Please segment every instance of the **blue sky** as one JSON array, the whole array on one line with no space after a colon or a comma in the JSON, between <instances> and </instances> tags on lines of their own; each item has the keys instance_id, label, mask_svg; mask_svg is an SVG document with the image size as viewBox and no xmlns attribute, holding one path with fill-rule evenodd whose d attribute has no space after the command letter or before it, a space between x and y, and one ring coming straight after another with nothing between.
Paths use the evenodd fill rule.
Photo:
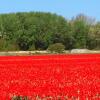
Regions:
<instances>
[{"instance_id":1,"label":"blue sky","mask_svg":"<svg viewBox=\"0 0 100 100\"><path fill-rule=\"evenodd\" d=\"M36 11L40 11L47 12L58 13L56 14L61 15L69 19L81 13L86 14L88 16L95 18L96 20L100 20L100 0L1 0L0 3L0 13L6 13L15 12Z\"/></svg>"}]
</instances>

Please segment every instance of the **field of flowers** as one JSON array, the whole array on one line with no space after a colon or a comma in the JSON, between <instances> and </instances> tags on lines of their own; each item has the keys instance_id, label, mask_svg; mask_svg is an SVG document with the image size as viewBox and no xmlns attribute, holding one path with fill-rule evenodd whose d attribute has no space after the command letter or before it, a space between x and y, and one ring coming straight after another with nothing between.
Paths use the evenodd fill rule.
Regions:
<instances>
[{"instance_id":1,"label":"field of flowers","mask_svg":"<svg viewBox=\"0 0 100 100\"><path fill-rule=\"evenodd\" d=\"M0 57L0 100L9 100L16 95L24 96L28 96L29 100L100 100L100 54L75 54L69 55L71 54L67 55L52 55L24 56L4 56Z\"/></svg>"}]
</instances>

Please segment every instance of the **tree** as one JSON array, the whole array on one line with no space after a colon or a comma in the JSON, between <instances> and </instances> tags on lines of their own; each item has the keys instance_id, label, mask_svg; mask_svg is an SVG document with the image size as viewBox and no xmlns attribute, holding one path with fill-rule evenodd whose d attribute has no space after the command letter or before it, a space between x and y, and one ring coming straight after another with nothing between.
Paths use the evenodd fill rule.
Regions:
<instances>
[{"instance_id":1,"label":"tree","mask_svg":"<svg viewBox=\"0 0 100 100\"><path fill-rule=\"evenodd\" d=\"M88 46L89 48L94 49L94 48L99 49L100 49L100 23L99 22L97 23L96 24L91 26L89 32L89 36L90 40ZM91 47L92 47L93 48L91 48Z\"/></svg>"},{"instance_id":2,"label":"tree","mask_svg":"<svg viewBox=\"0 0 100 100\"><path fill-rule=\"evenodd\" d=\"M82 14L80 14L71 20L68 20L63 17L56 14L47 13L41 12L26 12L22 13L18 13L2 14L0 16L0 41L4 41L0 43L0 46L1 44L0 50L25 50L25 51L34 49L39 50L46 50L48 47L49 46L56 43L61 43L66 47L64 48L69 50L75 48L91 48L93 44L94 45L94 49L97 48L99 49L100 39L99 30L100 32L100 23L96 23L93 18L91 18Z\"/></svg>"},{"instance_id":3,"label":"tree","mask_svg":"<svg viewBox=\"0 0 100 100\"><path fill-rule=\"evenodd\" d=\"M74 42L75 41L75 46L74 46L75 48L87 48L88 32L89 32L89 26L86 21L86 23L84 19L82 19L82 16L81 17L78 17L78 18L76 17L76 19L74 19L72 24L72 31L73 31ZM84 18L84 17L83 18Z\"/></svg>"}]
</instances>

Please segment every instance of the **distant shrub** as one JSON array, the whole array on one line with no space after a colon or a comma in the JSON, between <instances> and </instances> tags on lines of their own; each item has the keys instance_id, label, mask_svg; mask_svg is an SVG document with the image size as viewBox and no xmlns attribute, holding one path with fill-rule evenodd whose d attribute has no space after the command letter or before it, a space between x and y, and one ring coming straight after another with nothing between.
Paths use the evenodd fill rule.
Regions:
<instances>
[{"instance_id":1,"label":"distant shrub","mask_svg":"<svg viewBox=\"0 0 100 100\"><path fill-rule=\"evenodd\" d=\"M32 45L29 49L29 51L33 51L36 50L35 47L35 45Z\"/></svg>"},{"instance_id":2,"label":"distant shrub","mask_svg":"<svg viewBox=\"0 0 100 100\"><path fill-rule=\"evenodd\" d=\"M65 46L61 43L57 43L50 45L47 50L52 53L63 53L65 49Z\"/></svg>"},{"instance_id":3,"label":"distant shrub","mask_svg":"<svg viewBox=\"0 0 100 100\"><path fill-rule=\"evenodd\" d=\"M13 42L5 40L6 39L0 39L0 51L19 51L18 45L13 41Z\"/></svg>"}]
</instances>

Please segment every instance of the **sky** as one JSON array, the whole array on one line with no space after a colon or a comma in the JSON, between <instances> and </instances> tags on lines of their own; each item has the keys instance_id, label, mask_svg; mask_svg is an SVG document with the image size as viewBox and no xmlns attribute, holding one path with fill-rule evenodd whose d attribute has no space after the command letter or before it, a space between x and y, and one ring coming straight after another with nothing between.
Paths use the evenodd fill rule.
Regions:
<instances>
[{"instance_id":1,"label":"sky","mask_svg":"<svg viewBox=\"0 0 100 100\"><path fill-rule=\"evenodd\" d=\"M59 15L61 15L68 19L70 19L74 16L78 15L79 14L84 14L91 17L97 19L95 20L100 21L100 0L0 0L0 13L5 13L20 12L26 12L35 11L48 12L55 13Z\"/></svg>"}]
</instances>

